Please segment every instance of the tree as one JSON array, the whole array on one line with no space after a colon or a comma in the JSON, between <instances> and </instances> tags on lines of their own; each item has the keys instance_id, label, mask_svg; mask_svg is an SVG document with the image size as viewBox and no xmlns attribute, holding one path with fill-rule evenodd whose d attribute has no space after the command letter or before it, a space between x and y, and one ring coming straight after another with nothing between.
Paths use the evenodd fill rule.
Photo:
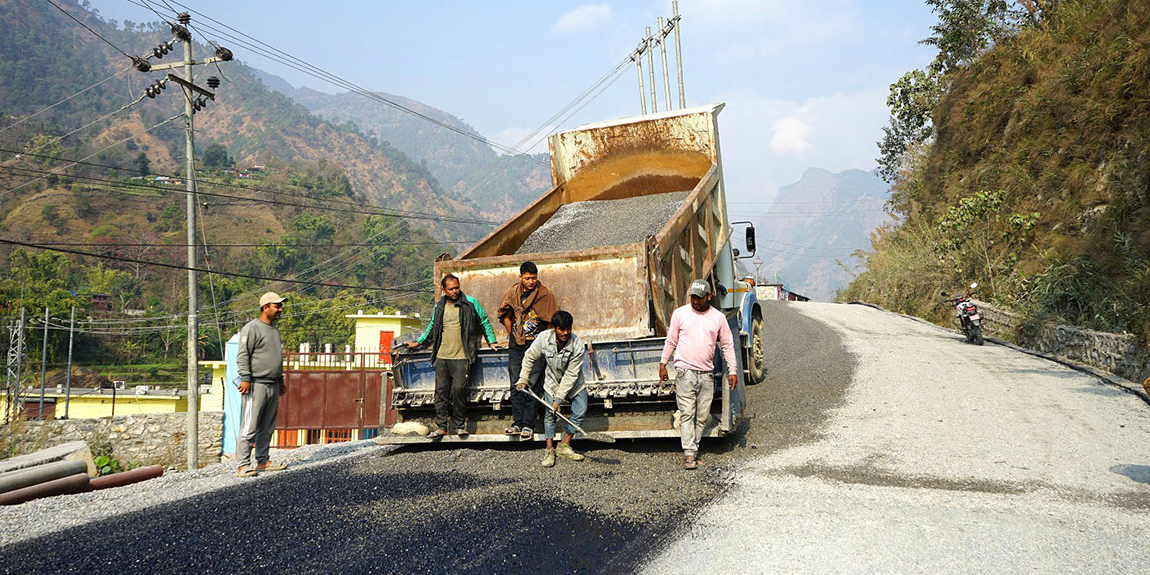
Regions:
<instances>
[{"instance_id":1,"label":"tree","mask_svg":"<svg viewBox=\"0 0 1150 575\"><path fill-rule=\"evenodd\" d=\"M150 174L150 161L145 152L140 152L132 162L132 170L141 176L146 176Z\"/></svg>"},{"instance_id":2,"label":"tree","mask_svg":"<svg viewBox=\"0 0 1150 575\"><path fill-rule=\"evenodd\" d=\"M46 167L55 163L57 157L61 154L63 149L59 138L45 134L39 134L32 139L28 146L29 151L38 155L29 157L35 163Z\"/></svg>"},{"instance_id":3,"label":"tree","mask_svg":"<svg viewBox=\"0 0 1150 575\"><path fill-rule=\"evenodd\" d=\"M932 114L946 89L952 73L971 62L993 46L1006 40L1024 26L1037 23L1057 0L1030 0L1017 3L1007 0L925 0L938 16L938 23L931 27L931 35L919 43L937 47L938 53L926 70L911 70L891 86L887 104L891 111L891 118L878 145L880 152L878 174L884 181L894 184L898 179L908 150L929 141L933 134Z\"/></svg>"},{"instance_id":4,"label":"tree","mask_svg":"<svg viewBox=\"0 0 1150 575\"><path fill-rule=\"evenodd\" d=\"M227 147L221 144L213 144L205 149L203 157L203 162L206 169L210 169L219 170L231 168L235 163L234 158L229 157Z\"/></svg>"}]
</instances>

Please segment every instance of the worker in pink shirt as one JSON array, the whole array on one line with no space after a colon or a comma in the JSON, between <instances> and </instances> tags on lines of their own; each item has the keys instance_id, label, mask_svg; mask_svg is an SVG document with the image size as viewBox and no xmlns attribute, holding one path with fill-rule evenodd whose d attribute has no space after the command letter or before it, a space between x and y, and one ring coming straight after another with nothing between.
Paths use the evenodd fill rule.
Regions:
<instances>
[{"instance_id":1,"label":"worker in pink shirt","mask_svg":"<svg viewBox=\"0 0 1150 575\"><path fill-rule=\"evenodd\" d=\"M710 306L711 290L707 281L699 279L691 283L689 294L691 303L675 309L672 315L659 367L660 379L666 382L669 378L666 365L674 352L674 365L677 371L675 382L675 395L680 418L681 443L684 453L684 468L690 470L699 467L698 450L715 392L713 373L716 341L720 344L729 374L728 383L733 391L737 386L736 361L732 335L725 314Z\"/></svg>"}]
</instances>

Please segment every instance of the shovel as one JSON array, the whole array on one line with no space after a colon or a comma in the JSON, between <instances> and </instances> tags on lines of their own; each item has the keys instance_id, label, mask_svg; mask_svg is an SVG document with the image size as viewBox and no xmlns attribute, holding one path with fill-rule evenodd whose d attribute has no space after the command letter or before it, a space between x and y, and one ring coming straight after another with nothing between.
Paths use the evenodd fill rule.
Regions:
<instances>
[{"instance_id":1,"label":"shovel","mask_svg":"<svg viewBox=\"0 0 1150 575\"><path fill-rule=\"evenodd\" d=\"M581 434L583 438L593 441L603 443L615 443L616 439L608 434L599 432L590 433L586 431L556 410L552 412L565 422L573 427ZM552 410L552 405L547 403L544 399L535 394L530 388L525 387L521 390L545 406L548 410Z\"/></svg>"}]
</instances>

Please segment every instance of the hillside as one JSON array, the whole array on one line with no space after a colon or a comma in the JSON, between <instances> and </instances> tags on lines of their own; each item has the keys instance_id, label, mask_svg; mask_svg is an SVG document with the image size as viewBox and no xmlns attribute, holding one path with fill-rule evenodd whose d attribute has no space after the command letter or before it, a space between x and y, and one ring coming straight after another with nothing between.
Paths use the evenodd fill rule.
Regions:
<instances>
[{"instance_id":1,"label":"hillside","mask_svg":"<svg viewBox=\"0 0 1150 575\"><path fill-rule=\"evenodd\" d=\"M890 221L890 216L881 209L888 196L888 187L872 173L859 170L849 170L836 173L812 167L805 172L799 181L781 188L773 203L756 220L758 255L755 260L764 281L781 281L798 293L816 300L829 301L836 291L849 283L856 260L850 256L854 251L867 247L870 233Z\"/></svg>"},{"instance_id":2,"label":"hillside","mask_svg":"<svg viewBox=\"0 0 1150 575\"><path fill-rule=\"evenodd\" d=\"M877 237L867 261L868 268L842 297L867 299L900 311L938 317L937 291L977 281L983 286L981 295L1021 311L1034 321L1055 320L1108 331L1129 331L1147 335L1150 322L1150 124L1150 4L1135 0L1065 1L1045 5L1012 33L944 72L939 97L928 110L934 137L906 151L891 206L906 218Z\"/></svg>"},{"instance_id":3,"label":"hillside","mask_svg":"<svg viewBox=\"0 0 1150 575\"><path fill-rule=\"evenodd\" d=\"M0 317L48 307L53 318L66 318L74 305L79 318L94 317L100 327L80 332L76 360L121 365L145 360L163 363L180 356L186 318L186 272L117 258L179 266L185 262L184 186L135 178L146 172L183 177L184 141L181 94L171 87L154 99L141 98L144 88L164 73L139 73L119 52L73 22L49 3L0 0L0 129L0 167L0 238L98 254L107 259L0 246ZM475 238L490 229L490 225L439 221L441 217L480 218L473 205L441 190L426 168L397 149L373 141L352 125L330 123L263 85L252 69L239 62L222 63L224 80L214 101L196 116L198 164L206 164L205 150L222 146L240 169L260 163L265 169L242 176L217 168L197 170L201 190L199 240L207 245L199 264L222 274L199 274L201 348L207 357L219 357L221 341L252 316L253 299L268 288L292 294L292 304L281 325L286 345L346 341L352 336L347 309L420 311L427 303L432 259L451 245L442 242ZM144 53L172 35L166 26L108 23L70 1L62 7L128 53ZM57 361L66 350L66 333L52 332L48 352ZM377 207L421 212L420 217L369 216ZM88 294L111 295L110 311L95 308ZM315 282L308 285L270 282L257 276ZM198 70L198 80L221 73L213 67ZM89 158L77 166L58 158ZM83 89L79 95L52 108L45 108ZM209 47L196 45L199 54L210 54Z\"/></svg>"},{"instance_id":4,"label":"hillside","mask_svg":"<svg viewBox=\"0 0 1150 575\"><path fill-rule=\"evenodd\" d=\"M443 188L470 200L488 217L498 220L504 219L526 205L550 187L550 176L546 167L547 158L544 153L515 157L499 156L489 145L420 119L390 106L354 93L327 94L307 88L297 88L281 78L261 71L259 75L268 87L287 96L313 113L335 122L352 122L364 132L395 147L416 161L423 163ZM471 126L456 116L414 100L396 95L379 92L380 96L460 130L479 136Z\"/></svg>"},{"instance_id":5,"label":"hillside","mask_svg":"<svg viewBox=\"0 0 1150 575\"><path fill-rule=\"evenodd\" d=\"M372 204L388 208L475 219L480 217L473 205L443 191L425 167L396 148L375 142L352 125L325 121L284 96L263 86L255 70L243 64L243 50L237 50L238 60L224 65L226 80L217 91L216 101L196 116L199 150L216 143L225 145L240 165L327 161L345 170L357 196ZM0 26L13 32L0 40L0 109L10 118L24 116L76 91L77 87L123 71L128 63L122 55L66 18L48 3L0 2ZM112 111L138 96L149 83L163 77L163 73L142 73L131 70L43 116L0 135L0 143L10 150L25 146L39 134L57 135ZM166 26L156 24L116 27L69 1L62 6L128 53L146 53L171 35ZM109 127L134 116L149 127L183 110L177 90L169 89L153 100L146 100L108 119ZM179 121L152 133L167 144L167 155L178 158L182 155L182 134ZM431 225L432 234L458 239L481 236L488 226ZM88 131L62 141L61 157L74 156L96 141ZM134 152L114 147L101 155L104 164L127 165ZM173 172L180 168L159 158L153 169ZM220 73L213 68L197 70L201 78ZM212 48L197 44L197 53L208 54Z\"/></svg>"}]
</instances>

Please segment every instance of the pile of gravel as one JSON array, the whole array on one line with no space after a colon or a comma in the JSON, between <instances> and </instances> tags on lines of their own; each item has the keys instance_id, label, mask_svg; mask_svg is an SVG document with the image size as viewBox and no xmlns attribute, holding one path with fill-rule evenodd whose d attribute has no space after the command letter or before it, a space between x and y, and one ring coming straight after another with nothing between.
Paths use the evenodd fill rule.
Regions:
<instances>
[{"instance_id":1,"label":"pile of gravel","mask_svg":"<svg viewBox=\"0 0 1150 575\"><path fill-rule=\"evenodd\" d=\"M523 254L578 250L617 245L627 245L641 242L660 231L679 208L690 192L683 191L612 200L591 200L564 205L545 223L533 232L515 253Z\"/></svg>"}]
</instances>

